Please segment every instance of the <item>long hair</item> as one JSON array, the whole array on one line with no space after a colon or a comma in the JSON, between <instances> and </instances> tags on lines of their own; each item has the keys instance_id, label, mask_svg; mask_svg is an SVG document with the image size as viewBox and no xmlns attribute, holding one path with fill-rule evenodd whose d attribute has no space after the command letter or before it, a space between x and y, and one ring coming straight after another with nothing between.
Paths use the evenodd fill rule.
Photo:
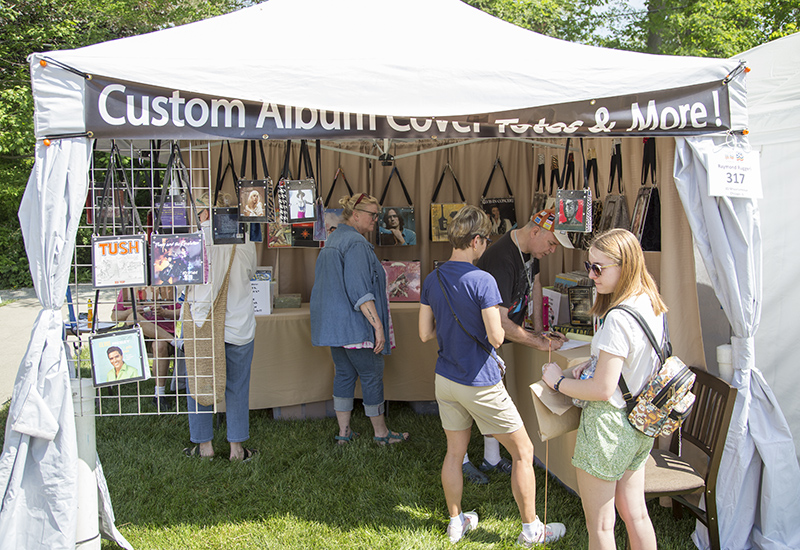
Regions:
<instances>
[{"instance_id":1,"label":"long hair","mask_svg":"<svg viewBox=\"0 0 800 550\"><path fill-rule=\"evenodd\" d=\"M648 295L652 303L654 314L658 315L666 312L667 308L659 293L654 280L646 268L643 251L636 237L628 230L618 228L602 233L592 243L591 248L607 256L620 266L620 277L614 291L609 294L598 295L591 312L595 315L602 316L612 307L616 306L628 298L642 294Z\"/></svg>"},{"instance_id":2,"label":"long hair","mask_svg":"<svg viewBox=\"0 0 800 550\"><path fill-rule=\"evenodd\" d=\"M357 205L365 205L372 204L379 205L378 200L374 197L365 193L361 193L355 195L342 197L339 201L339 203L343 210L341 218L343 222L349 221L353 214L353 212Z\"/></svg>"}]
</instances>

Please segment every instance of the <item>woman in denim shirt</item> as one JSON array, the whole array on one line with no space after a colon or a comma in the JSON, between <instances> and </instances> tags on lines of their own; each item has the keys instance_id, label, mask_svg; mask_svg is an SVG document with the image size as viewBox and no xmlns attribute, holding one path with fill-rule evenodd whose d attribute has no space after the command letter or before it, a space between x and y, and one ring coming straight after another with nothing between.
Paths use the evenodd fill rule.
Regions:
<instances>
[{"instance_id":1,"label":"woman in denim shirt","mask_svg":"<svg viewBox=\"0 0 800 550\"><path fill-rule=\"evenodd\" d=\"M364 193L350 197L343 197L339 202L343 209L342 222L328 237L316 263L314 284L311 295L310 308L312 344L316 346L330 346L335 368L333 396L339 431L335 439L340 445L349 442L357 435L350 426L356 380L360 377L366 416L370 418L374 432L374 440L381 445L405 442L409 434L390 431L385 424L383 383L384 355L390 353L393 346L393 336L388 307L385 272L374 252L374 247L363 236L374 232L380 209L377 199Z\"/></svg>"}]
</instances>

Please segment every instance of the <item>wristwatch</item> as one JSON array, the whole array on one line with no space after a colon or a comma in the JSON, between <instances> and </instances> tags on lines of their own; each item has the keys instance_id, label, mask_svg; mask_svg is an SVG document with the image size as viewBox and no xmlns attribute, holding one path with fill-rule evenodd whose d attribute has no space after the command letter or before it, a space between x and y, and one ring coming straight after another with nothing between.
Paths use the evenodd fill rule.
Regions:
<instances>
[{"instance_id":1,"label":"wristwatch","mask_svg":"<svg viewBox=\"0 0 800 550\"><path fill-rule=\"evenodd\" d=\"M560 393L560 389L559 388L561 383L565 378L566 377L562 375L559 380L555 383L553 388L555 391Z\"/></svg>"}]
</instances>

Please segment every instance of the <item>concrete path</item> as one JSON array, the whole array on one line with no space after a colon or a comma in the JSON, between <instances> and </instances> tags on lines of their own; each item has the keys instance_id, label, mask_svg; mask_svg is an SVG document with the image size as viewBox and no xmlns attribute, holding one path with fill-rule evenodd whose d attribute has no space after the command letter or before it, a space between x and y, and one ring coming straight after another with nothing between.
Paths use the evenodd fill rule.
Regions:
<instances>
[{"instance_id":1,"label":"concrete path","mask_svg":"<svg viewBox=\"0 0 800 550\"><path fill-rule=\"evenodd\" d=\"M27 350L34 323L42 307L33 289L22 289L20 290L0 290L0 337L3 341L3 350L0 354L0 405L11 398L18 370ZM115 290L100 292L99 320L110 320L110 314L116 294ZM81 312L87 312L87 299L94 299L94 293L89 285L80 285L76 298ZM69 320L66 304L62 310L63 320Z\"/></svg>"}]
</instances>

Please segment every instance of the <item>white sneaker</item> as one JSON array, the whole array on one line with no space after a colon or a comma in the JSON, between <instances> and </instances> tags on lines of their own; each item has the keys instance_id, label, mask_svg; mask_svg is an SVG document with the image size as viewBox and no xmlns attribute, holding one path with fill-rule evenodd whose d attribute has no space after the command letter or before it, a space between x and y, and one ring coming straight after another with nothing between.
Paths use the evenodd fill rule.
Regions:
<instances>
[{"instance_id":1,"label":"white sneaker","mask_svg":"<svg viewBox=\"0 0 800 550\"><path fill-rule=\"evenodd\" d=\"M517 542L517 544L526 548L532 548L534 544L552 543L562 538L566 532L566 528L564 524L560 523L550 523L545 526L538 540L530 540L524 533L520 533Z\"/></svg>"},{"instance_id":2,"label":"white sneaker","mask_svg":"<svg viewBox=\"0 0 800 550\"><path fill-rule=\"evenodd\" d=\"M460 530L461 531L454 532L448 524L447 532L450 542L454 544L458 542L467 532L476 528L478 524L478 514L474 512L464 512L464 521Z\"/></svg>"}]
</instances>

